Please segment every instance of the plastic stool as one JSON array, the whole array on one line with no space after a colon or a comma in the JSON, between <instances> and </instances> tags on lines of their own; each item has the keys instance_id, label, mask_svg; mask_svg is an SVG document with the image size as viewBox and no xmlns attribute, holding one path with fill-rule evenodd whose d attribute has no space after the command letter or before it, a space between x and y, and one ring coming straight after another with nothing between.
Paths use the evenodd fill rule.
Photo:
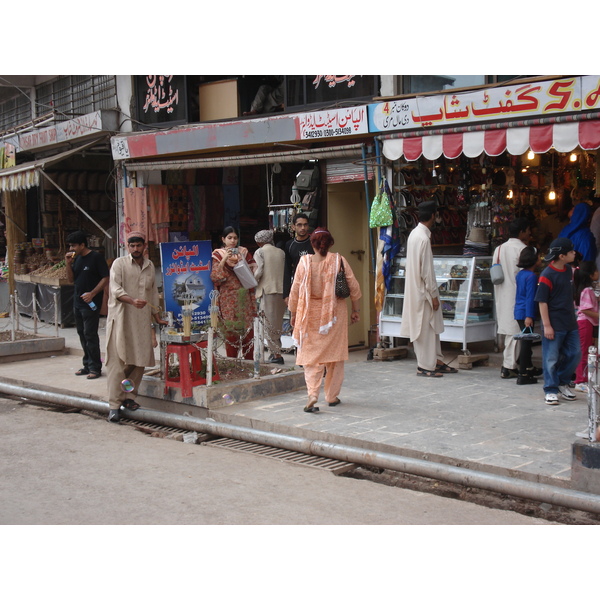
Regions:
<instances>
[{"instance_id":1,"label":"plastic stool","mask_svg":"<svg viewBox=\"0 0 600 600\"><path fill-rule=\"evenodd\" d=\"M165 356L165 388L180 388L183 398L190 398L193 396L192 387L199 385L206 384L206 378L201 375L202 363L202 357L199 348L191 344L179 344L173 343L167 345ZM177 355L179 364L179 376L169 376L169 357L172 355ZM206 347L207 342L201 342L197 345L201 347ZM213 375L213 380L219 379L218 372ZM214 361L215 367L216 372L216 364Z\"/></svg>"}]
</instances>

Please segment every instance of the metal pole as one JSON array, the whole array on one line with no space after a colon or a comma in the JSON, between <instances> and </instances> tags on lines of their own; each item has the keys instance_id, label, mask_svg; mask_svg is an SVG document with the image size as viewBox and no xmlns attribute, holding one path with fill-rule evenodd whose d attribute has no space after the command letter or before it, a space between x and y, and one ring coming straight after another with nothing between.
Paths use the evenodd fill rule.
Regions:
<instances>
[{"instance_id":1,"label":"metal pole","mask_svg":"<svg viewBox=\"0 0 600 600\"><path fill-rule=\"evenodd\" d=\"M33 327L35 336L36 334L37 336L38 326L38 318L36 301L35 292L32 296L32 302L33 320L34 325Z\"/></svg>"},{"instance_id":2,"label":"metal pole","mask_svg":"<svg viewBox=\"0 0 600 600\"><path fill-rule=\"evenodd\" d=\"M254 317L254 379L260 379L260 355L262 343L260 337L260 321L258 317Z\"/></svg>"},{"instance_id":3,"label":"metal pole","mask_svg":"<svg viewBox=\"0 0 600 600\"><path fill-rule=\"evenodd\" d=\"M212 326L209 326L208 330L207 351L207 355L206 382L206 386L209 387L213 384L212 378L213 374L213 354L214 334L214 330Z\"/></svg>"},{"instance_id":4,"label":"metal pole","mask_svg":"<svg viewBox=\"0 0 600 600\"><path fill-rule=\"evenodd\" d=\"M15 301L16 297L16 290L15 293L10 295L10 299L12 320L11 337L11 341L15 341L16 337L16 305Z\"/></svg>"},{"instance_id":5,"label":"metal pole","mask_svg":"<svg viewBox=\"0 0 600 600\"><path fill-rule=\"evenodd\" d=\"M591 345L588 350L588 438L590 442L599 442L598 436L599 396L599 392L597 382L598 378L597 361L597 348Z\"/></svg>"},{"instance_id":6,"label":"metal pole","mask_svg":"<svg viewBox=\"0 0 600 600\"><path fill-rule=\"evenodd\" d=\"M58 292L52 295L54 295L54 314L55 332L55 336L59 338L59 321L58 300Z\"/></svg>"},{"instance_id":7,"label":"metal pole","mask_svg":"<svg viewBox=\"0 0 600 600\"><path fill-rule=\"evenodd\" d=\"M338 460L377 467L486 490L594 513L600 513L600 495L489 473L474 471L470 469L389 453L318 440L311 440L306 438L257 429L256 422L252 428L187 416L176 415L141 408L134 412L122 408L122 413L125 417L155 424L256 443ZM11 396L25 397L107 414L109 410L107 402L29 388L0 382L0 392Z\"/></svg>"},{"instance_id":8,"label":"metal pole","mask_svg":"<svg viewBox=\"0 0 600 600\"><path fill-rule=\"evenodd\" d=\"M16 331L20 330L19 329L20 324L19 319L20 314L19 311L19 306L18 293L16 289L15 289L14 293L15 301L15 323Z\"/></svg>"}]
</instances>

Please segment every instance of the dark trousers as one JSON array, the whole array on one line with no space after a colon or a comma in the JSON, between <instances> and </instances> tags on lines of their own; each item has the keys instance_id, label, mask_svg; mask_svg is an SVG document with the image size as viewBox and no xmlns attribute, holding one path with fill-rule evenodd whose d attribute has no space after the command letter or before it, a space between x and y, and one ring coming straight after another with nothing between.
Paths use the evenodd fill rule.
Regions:
<instances>
[{"instance_id":1,"label":"dark trousers","mask_svg":"<svg viewBox=\"0 0 600 600\"><path fill-rule=\"evenodd\" d=\"M518 363L519 369L519 374L523 375L527 375L527 370L533 366L532 361L532 352L533 340L520 340L520 350ZM517 321L522 332L525 328L525 324L524 320L517 320ZM533 325L530 330L533 332Z\"/></svg>"},{"instance_id":2,"label":"dark trousers","mask_svg":"<svg viewBox=\"0 0 600 600\"><path fill-rule=\"evenodd\" d=\"M83 367L93 373L101 373L102 368L100 346L100 342L98 332L99 321L100 315L98 310L74 308L74 313L76 328L84 354L83 359Z\"/></svg>"}]
</instances>

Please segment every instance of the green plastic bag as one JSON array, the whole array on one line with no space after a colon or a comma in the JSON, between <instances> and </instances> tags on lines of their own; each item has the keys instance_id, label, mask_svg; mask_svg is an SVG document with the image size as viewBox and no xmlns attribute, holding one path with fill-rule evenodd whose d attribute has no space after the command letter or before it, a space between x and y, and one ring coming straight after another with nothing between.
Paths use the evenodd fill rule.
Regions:
<instances>
[{"instance_id":1,"label":"green plastic bag","mask_svg":"<svg viewBox=\"0 0 600 600\"><path fill-rule=\"evenodd\" d=\"M375 197L371 206L369 224L370 228L382 227L386 227L393 224L393 215L389 198L382 184L382 186L379 192Z\"/></svg>"}]
</instances>

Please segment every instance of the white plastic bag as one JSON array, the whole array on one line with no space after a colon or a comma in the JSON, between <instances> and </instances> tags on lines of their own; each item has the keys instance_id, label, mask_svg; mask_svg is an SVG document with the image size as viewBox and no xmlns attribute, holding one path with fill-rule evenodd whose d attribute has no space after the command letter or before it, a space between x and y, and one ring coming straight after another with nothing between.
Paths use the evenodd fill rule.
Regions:
<instances>
[{"instance_id":1,"label":"white plastic bag","mask_svg":"<svg viewBox=\"0 0 600 600\"><path fill-rule=\"evenodd\" d=\"M233 268L234 273L237 277L242 285L246 289L251 289L257 287L257 282L252 271L246 262L245 259L241 259Z\"/></svg>"}]
</instances>

